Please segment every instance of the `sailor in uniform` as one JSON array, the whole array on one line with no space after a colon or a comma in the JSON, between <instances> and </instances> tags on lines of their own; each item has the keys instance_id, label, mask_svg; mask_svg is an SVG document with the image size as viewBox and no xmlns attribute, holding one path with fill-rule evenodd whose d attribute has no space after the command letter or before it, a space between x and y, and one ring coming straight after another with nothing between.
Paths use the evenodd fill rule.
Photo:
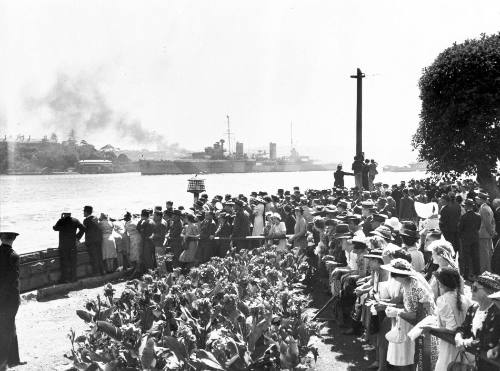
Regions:
<instances>
[{"instance_id":1,"label":"sailor in uniform","mask_svg":"<svg viewBox=\"0 0 500 371\"><path fill-rule=\"evenodd\" d=\"M19 255L13 250L12 246L13 242L19 233L11 232L0 232L0 238L1 242L0 249L0 371L6 370L7 366L12 367L20 364L17 338L15 324L15 318L20 304L19 265Z\"/></svg>"}]
</instances>

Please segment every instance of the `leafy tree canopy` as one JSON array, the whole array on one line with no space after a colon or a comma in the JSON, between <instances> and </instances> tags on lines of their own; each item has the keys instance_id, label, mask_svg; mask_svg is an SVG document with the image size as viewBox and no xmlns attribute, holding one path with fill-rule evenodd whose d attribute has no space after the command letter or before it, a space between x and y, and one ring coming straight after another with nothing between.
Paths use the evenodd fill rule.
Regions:
<instances>
[{"instance_id":1,"label":"leafy tree canopy","mask_svg":"<svg viewBox=\"0 0 500 371\"><path fill-rule=\"evenodd\" d=\"M479 39L468 40L460 44L456 43L439 54L431 66L424 69L419 84L422 103L419 126L413 138L413 147L418 150L420 159L427 161L429 170L434 173L477 174L479 182L487 189L494 183L493 172L500 157L500 34L488 36L483 34Z\"/></svg>"}]
</instances>

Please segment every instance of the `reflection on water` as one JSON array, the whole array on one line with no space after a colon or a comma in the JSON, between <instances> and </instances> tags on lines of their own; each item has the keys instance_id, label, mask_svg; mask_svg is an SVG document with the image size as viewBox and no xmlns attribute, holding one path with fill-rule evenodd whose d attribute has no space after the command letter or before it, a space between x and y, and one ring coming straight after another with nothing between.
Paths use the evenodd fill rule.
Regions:
<instances>
[{"instance_id":1,"label":"reflection on water","mask_svg":"<svg viewBox=\"0 0 500 371\"><path fill-rule=\"evenodd\" d=\"M20 233L14 248L20 253L49 248L57 248L58 234L51 229L63 211L68 211L81 220L83 206L88 204L94 206L94 215L104 212L115 218L121 218L125 211L138 212L144 208L151 208L157 205L164 206L167 200L174 200L174 206L183 205L187 208L192 205L192 195L186 192L188 175L176 175L142 176L138 173L112 174L37 175L29 176L0 176L0 230L12 230ZM261 190L275 193L278 188L291 189L296 185L304 190L308 188L321 189L333 187L333 173L329 171L316 172L217 174L204 175L208 196L231 194L235 196ZM376 180L392 184L401 181L425 176L424 172L409 172L407 173L381 173ZM346 177L346 186L353 186L353 177Z\"/></svg>"}]
</instances>

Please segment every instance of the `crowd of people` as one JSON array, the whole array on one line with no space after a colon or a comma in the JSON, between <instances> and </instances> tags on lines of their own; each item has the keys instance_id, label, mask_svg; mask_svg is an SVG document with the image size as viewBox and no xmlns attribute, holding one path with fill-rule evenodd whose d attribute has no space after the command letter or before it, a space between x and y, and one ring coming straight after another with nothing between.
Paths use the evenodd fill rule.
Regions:
<instances>
[{"instance_id":1,"label":"crowd of people","mask_svg":"<svg viewBox=\"0 0 500 371\"><path fill-rule=\"evenodd\" d=\"M457 359L475 364L478 370L496 369L486 359L498 358L500 346L500 199L492 199L473 181L447 181L428 178L393 185L374 183L370 191L340 187L323 190L279 189L275 195L256 191L247 196L217 195L211 198L204 192L190 208L177 207L169 200L166 205L142 210L140 214L127 213L118 221L102 213L95 217L91 206L85 206L83 223L65 213L53 228L59 231L63 281L76 280L76 247L81 239L88 251L94 274L112 272L120 266L131 269L131 274L138 275L155 268L170 270L177 265L187 270L214 257L265 244L276 245L277 252L284 254L291 251L309 260L315 271L314 279L328 284L328 291L331 295L331 314L347 335L361 336L367 350L376 350L375 360L371 367L382 371L392 367L403 370L413 370L421 361L422 343L417 340L422 333L433 331L454 336L452 343L431 336L432 363L434 370L446 370L449 363ZM417 312L426 314L424 323L414 324Z\"/></svg>"}]
</instances>

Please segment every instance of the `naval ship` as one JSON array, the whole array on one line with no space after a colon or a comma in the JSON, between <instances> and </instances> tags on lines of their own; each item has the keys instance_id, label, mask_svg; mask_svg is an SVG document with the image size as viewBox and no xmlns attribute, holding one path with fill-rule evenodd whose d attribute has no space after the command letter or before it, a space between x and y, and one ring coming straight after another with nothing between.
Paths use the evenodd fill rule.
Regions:
<instances>
[{"instance_id":1,"label":"naval ship","mask_svg":"<svg viewBox=\"0 0 500 371\"><path fill-rule=\"evenodd\" d=\"M243 151L243 143L236 142L236 152L227 154L224 145L225 141L222 139L210 146L206 147L203 152L195 152L191 154L191 157L174 160L150 160L144 159L139 161L139 167L142 175L185 174L210 173L242 173L267 172L321 171L336 169L337 164L319 164L315 162L307 156L300 156L298 152L292 148L290 156L277 158L276 151L276 143L269 143L269 154L262 152L255 154L250 157Z\"/></svg>"}]
</instances>

